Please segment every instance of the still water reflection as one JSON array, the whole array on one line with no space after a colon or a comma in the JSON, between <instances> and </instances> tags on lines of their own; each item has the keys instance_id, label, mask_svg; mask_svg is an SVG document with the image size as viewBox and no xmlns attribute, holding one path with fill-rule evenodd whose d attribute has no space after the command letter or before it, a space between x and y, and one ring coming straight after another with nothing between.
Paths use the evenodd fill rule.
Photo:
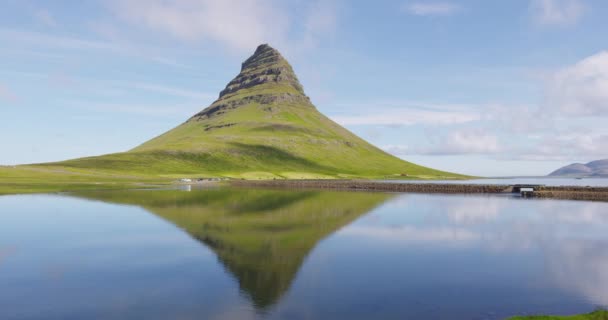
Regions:
<instances>
[{"instance_id":1,"label":"still water reflection","mask_svg":"<svg viewBox=\"0 0 608 320\"><path fill-rule=\"evenodd\" d=\"M126 191L90 192L66 195L5 196L0 198L0 319L126 319L130 318L239 319L502 319L509 315L533 313L580 313L608 303L608 203L521 199L505 197L387 194L383 193L226 189L191 191Z\"/></svg>"}]
</instances>

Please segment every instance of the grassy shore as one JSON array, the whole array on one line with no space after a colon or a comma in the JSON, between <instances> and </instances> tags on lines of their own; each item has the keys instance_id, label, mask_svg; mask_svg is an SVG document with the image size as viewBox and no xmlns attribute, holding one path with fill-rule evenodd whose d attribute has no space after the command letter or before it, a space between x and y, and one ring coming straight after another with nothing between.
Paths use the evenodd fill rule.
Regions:
<instances>
[{"instance_id":1,"label":"grassy shore","mask_svg":"<svg viewBox=\"0 0 608 320\"><path fill-rule=\"evenodd\" d=\"M15 166L0 166L0 195L9 194L41 193L101 189L123 189L171 185L181 178L222 178L236 180L297 180L301 179L322 180L349 179L460 179L464 176L444 176L433 171L422 170L418 174L405 177L397 175L389 176L373 171L368 172L341 174L334 172L320 172L312 170L306 171L306 167L294 167L286 166L239 168L225 167L201 168L200 159L185 156L150 154L141 154L137 156L133 154L118 154L108 156L79 159L56 163Z\"/></svg>"},{"instance_id":2,"label":"grassy shore","mask_svg":"<svg viewBox=\"0 0 608 320\"><path fill-rule=\"evenodd\" d=\"M568 316L523 316L513 317L507 320L608 320L608 311L604 310L599 310L588 314Z\"/></svg>"},{"instance_id":3,"label":"grassy shore","mask_svg":"<svg viewBox=\"0 0 608 320\"><path fill-rule=\"evenodd\" d=\"M45 193L54 192L89 190L114 189L123 189L142 188L166 185L172 184L173 179L163 177L120 175L98 172L91 172L71 170L61 167L44 167L26 166L8 167L0 167L0 195L13 194Z\"/></svg>"}]
</instances>

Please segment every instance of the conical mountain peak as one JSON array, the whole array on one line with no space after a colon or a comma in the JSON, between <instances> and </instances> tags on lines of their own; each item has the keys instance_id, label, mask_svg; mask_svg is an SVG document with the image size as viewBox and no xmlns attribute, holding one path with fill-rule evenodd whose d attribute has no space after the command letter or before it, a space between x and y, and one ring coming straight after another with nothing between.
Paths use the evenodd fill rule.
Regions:
<instances>
[{"instance_id":1,"label":"conical mountain peak","mask_svg":"<svg viewBox=\"0 0 608 320\"><path fill-rule=\"evenodd\" d=\"M221 92L219 98L221 99L226 96L237 92L243 89L248 89L257 86L266 84L271 85L284 85L292 88L298 93L304 95L303 89L290 65L284 57L278 51L267 44L263 44L258 46L253 55L243 62L241 67L241 71Z\"/></svg>"},{"instance_id":2,"label":"conical mountain peak","mask_svg":"<svg viewBox=\"0 0 608 320\"><path fill-rule=\"evenodd\" d=\"M455 175L415 165L388 154L365 141L319 112L306 95L291 66L279 51L266 44L259 45L253 54L243 62L239 73L226 87L215 102L175 128L131 150L129 155L139 158L150 156L165 172L173 174L179 173L246 178L307 178L394 177L408 176L433 177L451 177ZM167 159L166 167L159 159ZM113 166L115 162L108 160L107 164ZM174 172L172 168L181 168Z\"/></svg>"},{"instance_id":3,"label":"conical mountain peak","mask_svg":"<svg viewBox=\"0 0 608 320\"><path fill-rule=\"evenodd\" d=\"M263 105L294 104L307 108L315 108L305 94L303 88L289 63L278 51L267 44L262 44L257 47L253 55L246 59L242 64L240 73L231 81L227 85L225 89L221 91L218 99L208 107L192 117L188 121L199 121L215 117L251 104Z\"/></svg>"}]
</instances>

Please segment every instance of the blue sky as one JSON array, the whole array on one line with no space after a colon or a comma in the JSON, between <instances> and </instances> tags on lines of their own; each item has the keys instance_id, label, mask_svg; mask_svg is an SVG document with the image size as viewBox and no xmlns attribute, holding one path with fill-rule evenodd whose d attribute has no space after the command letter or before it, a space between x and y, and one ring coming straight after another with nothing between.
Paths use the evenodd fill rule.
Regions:
<instances>
[{"instance_id":1,"label":"blue sky","mask_svg":"<svg viewBox=\"0 0 608 320\"><path fill-rule=\"evenodd\" d=\"M608 0L421 1L372 1L153 0L61 1L3 0L0 7L0 164L33 163L125 151L177 125L213 102L222 88L238 73L241 64L260 43L270 43L290 61L313 102L321 112L378 146L404 159L441 169L484 176L543 175L564 164L608 158L608 8Z\"/></svg>"}]
</instances>

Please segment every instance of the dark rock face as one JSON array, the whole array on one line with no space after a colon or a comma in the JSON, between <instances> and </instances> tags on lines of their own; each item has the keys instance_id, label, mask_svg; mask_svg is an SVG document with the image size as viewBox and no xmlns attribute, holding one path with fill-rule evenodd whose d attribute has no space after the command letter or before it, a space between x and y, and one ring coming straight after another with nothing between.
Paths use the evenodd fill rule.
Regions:
<instances>
[{"instance_id":1,"label":"dark rock face","mask_svg":"<svg viewBox=\"0 0 608 320\"><path fill-rule=\"evenodd\" d=\"M305 96L286 93L280 94L264 94L248 96L241 99L225 101L220 99L215 102L209 107L198 113L193 116L192 119L201 120L213 117L224 113L227 111L238 108L240 106L255 102L261 104L275 104L285 102L296 102L310 104L309 98Z\"/></svg>"},{"instance_id":2,"label":"dark rock face","mask_svg":"<svg viewBox=\"0 0 608 320\"><path fill-rule=\"evenodd\" d=\"M608 159L603 160L599 160L590 162L586 164L575 163L561 168L548 175L551 176L569 176L592 177L608 177Z\"/></svg>"},{"instance_id":3,"label":"dark rock face","mask_svg":"<svg viewBox=\"0 0 608 320\"><path fill-rule=\"evenodd\" d=\"M286 84L291 86L304 96L304 91L295 74L291 67L278 51L266 44L261 44L256 50L254 54L243 63L239 75L228 84L225 89L220 92L220 99L229 94L258 85L270 82Z\"/></svg>"},{"instance_id":4,"label":"dark rock face","mask_svg":"<svg viewBox=\"0 0 608 320\"><path fill-rule=\"evenodd\" d=\"M225 89L221 91L218 99L207 108L193 116L189 121L197 121L211 118L243 105L254 103L265 105L274 105L282 103L296 103L306 107L315 108L305 94L303 88L289 63L278 51L267 44L261 44L256 50L252 56L242 63L241 72L231 81L227 85Z\"/></svg>"}]
</instances>

